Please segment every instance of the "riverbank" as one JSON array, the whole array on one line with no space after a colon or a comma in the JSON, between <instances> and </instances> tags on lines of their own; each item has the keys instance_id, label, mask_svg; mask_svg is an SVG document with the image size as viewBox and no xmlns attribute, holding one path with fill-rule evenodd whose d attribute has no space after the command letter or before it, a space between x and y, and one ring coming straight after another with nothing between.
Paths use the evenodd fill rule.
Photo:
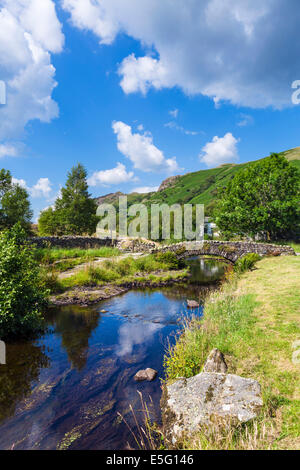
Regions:
<instances>
[{"instance_id":1,"label":"riverbank","mask_svg":"<svg viewBox=\"0 0 300 470\"><path fill-rule=\"evenodd\" d=\"M188 279L188 269L183 269L183 270L163 272L154 272L149 274L148 278L144 276L135 276L134 279L129 279L116 283L112 283L96 286L76 286L62 293L50 296L50 301L51 305L61 306L68 305L77 305L86 306L96 304L103 300L106 300L116 296L127 292L132 289L145 288L154 288L170 286L174 284Z\"/></svg>"},{"instance_id":2,"label":"riverbank","mask_svg":"<svg viewBox=\"0 0 300 470\"><path fill-rule=\"evenodd\" d=\"M190 274L190 270L186 263L177 259L174 253L167 252L167 253L139 256L130 255L116 256L103 260L100 262L92 261L76 268L62 273L45 268L43 280L45 287L49 288L51 293L50 302L54 305L70 305L74 304L85 305L90 305L126 292L131 289L135 288L160 287L169 286L174 283L186 280Z\"/></svg>"},{"instance_id":3,"label":"riverbank","mask_svg":"<svg viewBox=\"0 0 300 470\"><path fill-rule=\"evenodd\" d=\"M221 291L213 293L205 303L204 320L193 320L187 324L182 334L165 359L165 368L168 380L172 381L179 377L191 377L200 372L210 350L214 348L220 349L225 355L229 373L255 379L261 384L264 404L263 411L257 421L236 429L213 429L186 437L180 445L184 449L295 449L300 447L300 426L299 422L300 402L300 392L299 383L300 365L294 361L296 344L300 339L300 261L298 257L287 256L275 258L265 258L257 263L257 268L225 283Z\"/></svg>"}]
</instances>

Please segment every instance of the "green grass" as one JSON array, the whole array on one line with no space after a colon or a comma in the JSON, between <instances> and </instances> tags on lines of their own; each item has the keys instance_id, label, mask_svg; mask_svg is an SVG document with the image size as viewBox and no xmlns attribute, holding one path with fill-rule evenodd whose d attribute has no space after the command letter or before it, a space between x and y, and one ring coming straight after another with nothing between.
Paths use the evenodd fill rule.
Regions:
<instances>
[{"instance_id":1,"label":"green grass","mask_svg":"<svg viewBox=\"0 0 300 470\"><path fill-rule=\"evenodd\" d=\"M47 281L47 275L44 271L44 283L54 292L60 292L80 286L88 286L103 285L107 283L124 284L122 283L137 281L137 275L140 282L150 280L154 282L158 280L168 280L172 278L183 277L188 273L187 269L180 269L185 267L183 262L178 261L175 255L170 253L150 255L139 258L128 257L120 260L108 259L101 264L98 268L91 264L67 278L58 280L57 273L48 270L49 284ZM174 270L182 270L177 273Z\"/></svg>"},{"instance_id":2,"label":"green grass","mask_svg":"<svg viewBox=\"0 0 300 470\"><path fill-rule=\"evenodd\" d=\"M185 449L224 448L240 449L250 448L297 449L300 444L300 425L299 421L300 399L299 376L300 366L292 362L293 342L300 339L300 260L296 257L290 257L266 258L258 262L256 270L245 273L225 284L222 290L212 295L205 303L205 313L203 321L192 319L185 327L174 348L171 348L165 358L165 367L168 380L173 380L181 376L190 377L200 372L211 349L215 347L220 349L225 355L229 368L228 372L258 380L262 387L264 406L263 412L255 424L250 424L235 431L227 429L229 439L222 438L220 430L215 430L214 435L203 432L186 439L182 444Z\"/></svg>"},{"instance_id":3,"label":"green grass","mask_svg":"<svg viewBox=\"0 0 300 470\"><path fill-rule=\"evenodd\" d=\"M50 248L36 249L36 259L42 264L52 264L58 261L67 260L72 260L76 259L78 261L77 265L78 264L97 258L106 258L117 256L121 253L119 251L117 248L107 247L102 247L98 249L86 249L86 250L77 248L71 249Z\"/></svg>"},{"instance_id":4,"label":"green grass","mask_svg":"<svg viewBox=\"0 0 300 470\"><path fill-rule=\"evenodd\" d=\"M254 164L257 160L241 164L226 164L216 168L189 173L182 176L176 180L174 185L162 191L145 194L139 194L133 193L128 195L128 206L138 203L145 203L149 208L151 204L157 203L161 204L166 203L170 205L178 203L183 204L188 203L205 205L206 215L210 215L216 201L218 190L226 187L235 174L245 168ZM290 163L300 170L300 149L296 148L281 153L290 161ZM118 201L117 194L108 196L108 200L117 205Z\"/></svg>"}]
</instances>

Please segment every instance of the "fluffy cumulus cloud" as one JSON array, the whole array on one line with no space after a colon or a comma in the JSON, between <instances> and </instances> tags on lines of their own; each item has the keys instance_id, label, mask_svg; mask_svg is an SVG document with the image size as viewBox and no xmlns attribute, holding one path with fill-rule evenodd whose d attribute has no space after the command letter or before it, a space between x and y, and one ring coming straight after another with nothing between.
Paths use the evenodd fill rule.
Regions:
<instances>
[{"instance_id":1,"label":"fluffy cumulus cloud","mask_svg":"<svg viewBox=\"0 0 300 470\"><path fill-rule=\"evenodd\" d=\"M121 163L117 163L116 167L112 169L105 170L94 172L88 181L89 185L91 186L108 185L125 183L131 181L136 181L136 179L133 172L127 172L125 165Z\"/></svg>"},{"instance_id":2,"label":"fluffy cumulus cloud","mask_svg":"<svg viewBox=\"0 0 300 470\"><path fill-rule=\"evenodd\" d=\"M48 178L40 178L34 186L30 189L30 193L33 198L37 198L42 197L48 198L51 192L51 184Z\"/></svg>"},{"instance_id":3,"label":"fluffy cumulus cloud","mask_svg":"<svg viewBox=\"0 0 300 470\"><path fill-rule=\"evenodd\" d=\"M299 29L300 17L299 0L190 0L126 0L63 0L64 9L69 12L72 23L80 29L93 31L102 43L110 44L119 32L124 32L138 40L151 52L139 57L128 55L120 65L121 85L125 93L140 92L144 94L151 88L159 89L177 86L189 95L202 94L211 97L217 105L223 100L239 105L254 107L265 107L270 105L278 108L291 104L291 83L300 77L300 64L297 59L300 43Z\"/></svg>"},{"instance_id":4,"label":"fluffy cumulus cloud","mask_svg":"<svg viewBox=\"0 0 300 470\"><path fill-rule=\"evenodd\" d=\"M0 77L6 84L6 105L0 107L0 140L13 139L20 135L29 121L37 119L46 123L58 116L58 106L52 98L52 92L56 85L55 78L55 69L51 63L51 53L58 53L62 51L64 39L61 29L61 25L56 15L54 0L0 0Z\"/></svg>"},{"instance_id":5,"label":"fluffy cumulus cloud","mask_svg":"<svg viewBox=\"0 0 300 470\"><path fill-rule=\"evenodd\" d=\"M136 58L134 54L124 59L119 69L119 73L122 77L120 85L126 94L132 93L138 91L145 95L151 86L157 89L171 86L167 70L159 60L148 56Z\"/></svg>"},{"instance_id":6,"label":"fluffy cumulus cloud","mask_svg":"<svg viewBox=\"0 0 300 470\"><path fill-rule=\"evenodd\" d=\"M113 123L112 127L114 132L117 136L117 146L119 151L125 156L131 160L136 169L147 172L152 171L163 171L169 173L174 173L179 169L175 158L165 158L164 153L154 145L152 135L149 133L132 133L132 127L120 121Z\"/></svg>"},{"instance_id":7,"label":"fluffy cumulus cloud","mask_svg":"<svg viewBox=\"0 0 300 470\"><path fill-rule=\"evenodd\" d=\"M222 164L227 163L233 163L239 160L237 146L238 140L230 133L228 133L221 137L216 136L202 148L202 152L199 157L201 162L205 163L209 167L215 167Z\"/></svg>"},{"instance_id":8,"label":"fluffy cumulus cloud","mask_svg":"<svg viewBox=\"0 0 300 470\"><path fill-rule=\"evenodd\" d=\"M31 187L29 187L24 179L22 179L12 178L12 183L17 184L22 187L28 191L32 198L49 198L52 188L51 189L52 184L48 178L40 178L37 182L36 184Z\"/></svg>"},{"instance_id":9,"label":"fluffy cumulus cloud","mask_svg":"<svg viewBox=\"0 0 300 470\"><path fill-rule=\"evenodd\" d=\"M29 189L27 187L26 181L23 179L18 179L13 177L12 179L12 183L15 184L19 185L20 186L25 189Z\"/></svg>"}]
</instances>

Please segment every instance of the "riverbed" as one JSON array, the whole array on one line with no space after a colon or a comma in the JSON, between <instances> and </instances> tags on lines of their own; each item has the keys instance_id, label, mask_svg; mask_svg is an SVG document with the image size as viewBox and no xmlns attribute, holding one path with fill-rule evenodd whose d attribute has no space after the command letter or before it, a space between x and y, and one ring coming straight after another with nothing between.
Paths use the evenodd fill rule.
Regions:
<instances>
[{"instance_id":1,"label":"riverbed","mask_svg":"<svg viewBox=\"0 0 300 470\"><path fill-rule=\"evenodd\" d=\"M71 306L51 308L46 315L48 330L39 340L7 345L7 366L0 366L0 449L115 449L138 448L135 440L121 416L125 418L134 433L138 434L131 409L132 407L139 423L143 423L139 390L149 408L152 419L160 425L160 413L161 381L164 377L163 359L168 346L173 344L185 317L192 314L202 317L203 311L203 300L209 289L216 288L216 282L222 278L226 265L219 261L195 258L190 261L192 276L189 282L166 288L139 290L134 290L89 307ZM134 382L134 376L137 371L149 367L156 369L159 376L152 382ZM186 308L186 299L200 300L200 307L191 311Z\"/></svg>"}]
</instances>

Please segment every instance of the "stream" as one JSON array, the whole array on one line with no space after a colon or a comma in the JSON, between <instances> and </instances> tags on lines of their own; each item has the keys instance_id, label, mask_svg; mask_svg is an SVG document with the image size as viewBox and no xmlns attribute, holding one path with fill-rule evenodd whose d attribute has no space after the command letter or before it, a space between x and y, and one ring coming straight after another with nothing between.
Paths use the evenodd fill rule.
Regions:
<instances>
[{"instance_id":1,"label":"stream","mask_svg":"<svg viewBox=\"0 0 300 470\"><path fill-rule=\"evenodd\" d=\"M163 360L168 344L172 345L181 328L182 319L188 315L202 315L202 307L187 311L185 299L203 300L204 295L224 274L226 264L214 259L189 259L192 276L189 283L177 284L168 288L134 290L89 307L69 306L49 309L46 316L48 331L39 340L7 345L7 365L0 365L0 449L40 449L118 450L137 447L133 437L119 414L125 418L133 432L137 433L131 406L139 423L143 422L140 397L137 391L141 392L150 410L152 419L160 425L161 380L164 376ZM158 370L158 377L152 382L134 382L135 372L148 367Z\"/></svg>"}]
</instances>

